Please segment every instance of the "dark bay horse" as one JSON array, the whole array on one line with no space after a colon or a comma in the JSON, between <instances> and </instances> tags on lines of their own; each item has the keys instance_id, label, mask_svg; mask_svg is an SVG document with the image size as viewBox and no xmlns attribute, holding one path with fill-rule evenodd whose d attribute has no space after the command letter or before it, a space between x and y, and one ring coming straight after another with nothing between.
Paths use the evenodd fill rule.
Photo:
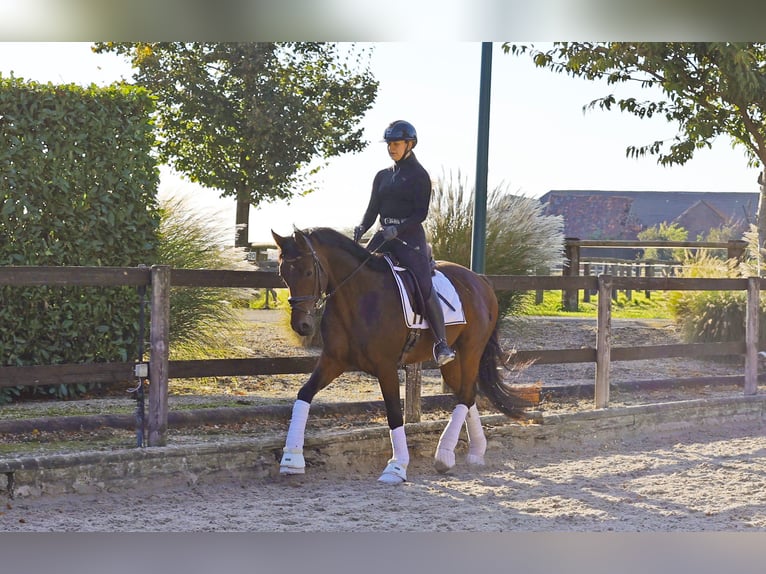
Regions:
<instances>
[{"instance_id":1,"label":"dark bay horse","mask_svg":"<svg viewBox=\"0 0 766 574\"><path fill-rule=\"evenodd\" d=\"M317 393L346 371L363 371L377 377L385 404L393 451L393 455L379 480L395 484L405 481L409 457L403 423L398 372L400 365L432 360L433 339L430 330L423 330L416 344L403 354L409 334L394 278L387 261L330 227L301 231L296 229L291 236L283 237L271 231L279 250L279 274L290 290L291 328L303 336L313 334L319 305L324 304L320 325L323 347L315 369L299 391L293 410L280 467L282 474L302 474L305 469L303 450L305 428L311 401ZM498 304L494 291L486 278L458 264L440 261L436 267L454 284L464 309L466 323L447 326L447 336L457 358L441 367L442 378L455 394L458 402L440 439L435 453L435 467L443 473L455 465L455 449L462 426L466 424L469 443L467 462L474 465L484 465L486 441L475 402L477 387L503 413L515 417L520 416L519 404L508 385L503 382L498 371L503 359L497 336Z\"/></svg>"}]
</instances>

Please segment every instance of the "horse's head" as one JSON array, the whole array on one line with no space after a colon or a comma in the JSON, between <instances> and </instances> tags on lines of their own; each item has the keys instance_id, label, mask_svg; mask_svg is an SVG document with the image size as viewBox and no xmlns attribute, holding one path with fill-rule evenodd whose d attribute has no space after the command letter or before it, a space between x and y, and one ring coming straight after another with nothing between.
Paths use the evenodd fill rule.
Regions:
<instances>
[{"instance_id":1,"label":"horse's head","mask_svg":"<svg viewBox=\"0 0 766 574\"><path fill-rule=\"evenodd\" d=\"M290 293L289 302L291 309L291 328L302 336L312 335L316 326L316 311L321 301L322 296L327 286L327 273L323 269L316 251L307 233L296 229L291 236L283 237L277 234L272 229L272 235L279 249L279 275L288 287Z\"/></svg>"}]
</instances>

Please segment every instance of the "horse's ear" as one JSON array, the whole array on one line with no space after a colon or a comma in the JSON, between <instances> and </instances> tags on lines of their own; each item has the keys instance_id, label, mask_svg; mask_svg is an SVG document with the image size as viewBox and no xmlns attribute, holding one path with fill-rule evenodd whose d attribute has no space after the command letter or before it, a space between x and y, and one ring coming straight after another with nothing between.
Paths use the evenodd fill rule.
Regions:
<instances>
[{"instance_id":1,"label":"horse's ear","mask_svg":"<svg viewBox=\"0 0 766 574\"><path fill-rule=\"evenodd\" d=\"M296 227L294 229L293 236L300 250L306 250L310 249L308 243L305 233Z\"/></svg>"},{"instance_id":2,"label":"horse's ear","mask_svg":"<svg viewBox=\"0 0 766 574\"><path fill-rule=\"evenodd\" d=\"M272 230L271 229L271 233L274 240L277 245L281 250L283 243L287 238L279 235Z\"/></svg>"}]
</instances>

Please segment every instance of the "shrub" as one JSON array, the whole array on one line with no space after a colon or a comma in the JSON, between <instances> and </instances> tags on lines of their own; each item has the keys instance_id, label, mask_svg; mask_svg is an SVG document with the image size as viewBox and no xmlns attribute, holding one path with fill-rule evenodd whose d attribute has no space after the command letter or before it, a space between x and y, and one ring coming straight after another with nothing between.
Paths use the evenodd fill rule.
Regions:
<instances>
[{"instance_id":1,"label":"shrub","mask_svg":"<svg viewBox=\"0 0 766 574\"><path fill-rule=\"evenodd\" d=\"M745 334L746 296L745 292L717 291L707 291L701 292L686 291L671 293L669 297L671 310L687 342L727 342L744 340ZM757 276L757 235L752 231L745 236L748 254L742 262L721 259L705 251L687 258L680 273L681 277L703 277L716 278ZM762 299L760 306L760 324L765 326L764 304ZM765 330L761 329L760 338L762 342L766 340Z\"/></svg>"},{"instance_id":2,"label":"shrub","mask_svg":"<svg viewBox=\"0 0 766 574\"><path fill-rule=\"evenodd\" d=\"M151 122L152 99L144 89L127 86L95 87L27 83L19 78L0 79L0 265L63 266L135 266L153 261L158 221L156 199L158 175L152 149L154 139ZM138 337L138 297L132 288L27 287L1 287L0 292L0 365L17 366L116 361L126 361L135 357ZM33 392L63 397L82 391L84 387L58 385L35 387ZM0 403L21 393L5 388L0 390Z\"/></svg>"}]
</instances>

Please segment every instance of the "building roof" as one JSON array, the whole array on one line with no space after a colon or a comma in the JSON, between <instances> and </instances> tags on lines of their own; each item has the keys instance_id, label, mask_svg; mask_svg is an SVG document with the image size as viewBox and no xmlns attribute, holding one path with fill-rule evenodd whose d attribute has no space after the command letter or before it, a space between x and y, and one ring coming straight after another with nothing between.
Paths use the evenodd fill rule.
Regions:
<instances>
[{"instance_id":1,"label":"building roof","mask_svg":"<svg viewBox=\"0 0 766 574\"><path fill-rule=\"evenodd\" d=\"M563 215L566 236L584 239L635 239L640 231L664 222L671 223L681 218L689 225L691 221L696 221L695 227L705 227L702 222L711 222L710 228L720 226L717 221L723 218L725 223L740 223L743 228L756 221L759 193L725 192L630 191L578 190L551 190L539 199L546 207L546 213ZM700 230L690 230L690 239L695 239Z\"/></svg>"}]
</instances>

